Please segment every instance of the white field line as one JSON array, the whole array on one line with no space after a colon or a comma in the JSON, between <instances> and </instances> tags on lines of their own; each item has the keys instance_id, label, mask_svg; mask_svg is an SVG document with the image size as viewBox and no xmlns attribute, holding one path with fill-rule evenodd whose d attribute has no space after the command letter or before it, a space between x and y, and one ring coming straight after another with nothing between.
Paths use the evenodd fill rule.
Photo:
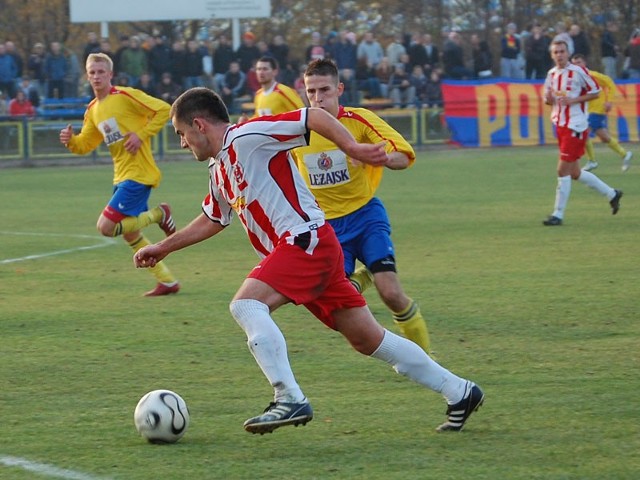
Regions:
<instances>
[{"instance_id":1,"label":"white field line","mask_svg":"<svg viewBox=\"0 0 640 480\"><path fill-rule=\"evenodd\" d=\"M68 480L107 480L103 477L96 477L85 473L56 467L52 465L35 462L22 458L10 456L0 455L0 465L11 467L20 468L27 471L36 473L43 476L63 479Z\"/></svg>"},{"instance_id":2,"label":"white field line","mask_svg":"<svg viewBox=\"0 0 640 480\"><path fill-rule=\"evenodd\" d=\"M115 239L107 237L75 234L51 234L43 233L21 232L12 232L0 231L0 235L29 236L54 237L65 237L87 239L95 241L98 240L98 243L94 243L90 245L52 251L29 255L22 257L4 259L0 259L0 265L43 258L53 256L100 248L112 245L116 243Z\"/></svg>"}]
</instances>

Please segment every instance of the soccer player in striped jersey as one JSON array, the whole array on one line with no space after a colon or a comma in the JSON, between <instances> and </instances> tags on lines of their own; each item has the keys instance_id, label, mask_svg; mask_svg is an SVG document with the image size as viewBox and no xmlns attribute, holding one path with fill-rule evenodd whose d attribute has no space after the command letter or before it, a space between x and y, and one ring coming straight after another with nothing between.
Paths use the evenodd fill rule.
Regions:
<instances>
[{"instance_id":1,"label":"soccer player in striped jersey","mask_svg":"<svg viewBox=\"0 0 640 480\"><path fill-rule=\"evenodd\" d=\"M616 87L614 81L608 76L602 73L591 70L589 70L590 75L595 79L601 88L601 94L597 97L588 102L588 108L589 114L588 119L590 131L623 159L622 167L622 171L625 172L630 168L633 153L624 149L619 143L618 140L611 135L607 127L607 116L612 107L612 101L616 91ZM588 137L585 147L588 163L583 169L587 171L591 171L598 167L598 163L595 159L595 154L592 140ZM587 68L586 57L581 54L574 54L571 58L572 64L582 67Z\"/></svg>"},{"instance_id":2,"label":"soccer player in striped jersey","mask_svg":"<svg viewBox=\"0 0 640 480\"><path fill-rule=\"evenodd\" d=\"M313 410L294 376L288 358L286 342L270 313L286 303L302 304L328 327L342 334L358 352L389 363L395 371L444 396L448 404L447 421L438 427L438 431L460 431L469 417L483 402L484 394L477 385L446 370L414 343L383 328L372 315L363 296L353 287L344 274L342 250L335 234L298 171L289 150L306 145L312 130L331 140L352 159L374 165L385 165L390 160L382 144L360 143L331 115L319 108L305 108L274 116L260 117L239 125L231 125L226 107L216 92L203 88L194 88L183 93L171 107L171 119L183 147L191 150L197 160L209 162L209 192L202 205L202 213L184 228L156 244L143 248L133 256L137 267L152 267L172 252L192 245L222 232L236 213L261 261L248 275L230 303L231 314L246 334L250 351L274 390L274 398L263 414L248 419L243 426L250 433L269 433L282 426L305 424L313 418Z\"/></svg>"},{"instance_id":3,"label":"soccer player in striped jersey","mask_svg":"<svg viewBox=\"0 0 640 480\"><path fill-rule=\"evenodd\" d=\"M96 97L88 106L80 133L75 136L71 124L60 131L60 141L73 153L83 155L95 150L104 140L114 161L113 196L98 218L97 229L104 236L111 237L122 235L134 252L150 243L140 230L153 223L158 224L168 237L176 229L169 205L163 203L152 209L148 209L148 201L152 189L160 185L161 173L154 160L151 149L151 138L159 132L168 121L170 106L165 102L150 96L137 89L112 85L113 65L111 58L101 52L88 55L86 63L87 76ZM150 270L157 280L156 287L148 292L144 296L160 296L177 293L180 287L178 282L163 261Z\"/></svg>"},{"instance_id":4,"label":"soccer player in striped jersey","mask_svg":"<svg viewBox=\"0 0 640 480\"><path fill-rule=\"evenodd\" d=\"M340 106L339 99L344 89L334 62L325 58L311 61L304 74L306 92L311 106L321 108L328 112L350 131L359 142L376 144L384 141L389 161L383 165L354 165L346 154L330 141L313 131L309 146L294 150L295 159L302 175L337 234L344 252L346 274L361 292L373 283L383 301L391 311L395 322L402 334L429 352L430 345L427 327L417 302L406 295L399 281L390 224L384 205L375 195L385 169L400 170L410 167L415 162L415 153L410 144L394 129L374 113L366 109ZM356 270L356 260L364 265Z\"/></svg>"},{"instance_id":5,"label":"soccer player in striped jersey","mask_svg":"<svg viewBox=\"0 0 640 480\"><path fill-rule=\"evenodd\" d=\"M551 119L556 128L560 154L557 169L558 179L554 211L543 223L546 226L561 226L571 190L572 180L576 180L606 196L614 215L618 212L623 192L612 188L592 173L580 169L579 161L585 150L585 143L588 136L588 122L587 103L599 95L600 87L586 69L572 64L569 60L569 51L567 43L563 40L554 40L549 47L555 66L549 70L543 88L543 97L546 104L552 106Z\"/></svg>"},{"instance_id":6,"label":"soccer player in striped jersey","mask_svg":"<svg viewBox=\"0 0 640 480\"><path fill-rule=\"evenodd\" d=\"M279 67L277 60L269 56L263 56L257 60L255 68L257 79L261 86L254 96L254 113L253 118L266 115L275 115L302 108L305 104L296 91L284 84L277 82L277 78ZM247 115L242 115L237 123L242 123L248 119Z\"/></svg>"}]
</instances>

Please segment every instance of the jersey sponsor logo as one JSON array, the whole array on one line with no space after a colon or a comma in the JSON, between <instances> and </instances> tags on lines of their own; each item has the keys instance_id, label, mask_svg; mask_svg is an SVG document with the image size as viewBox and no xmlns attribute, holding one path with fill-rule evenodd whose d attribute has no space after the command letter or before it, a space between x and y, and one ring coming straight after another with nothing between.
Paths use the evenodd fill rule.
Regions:
<instances>
[{"instance_id":1,"label":"jersey sponsor logo","mask_svg":"<svg viewBox=\"0 0 640 480\"><path fill-rule=\"evenodd\" d=\"M103 136L105 144L109 146L123 140L125 138L121 131L115 118L112 117L98 124L98 128L101 132Z\"/></svg>"},{"instance_id":2,"label":"jersey sponsor logo","mask_svg":"<svg viewBox=\"0 0 640 480\"><path fill-rule=\"evenodd\" d=\"M339 150L333 150L329 152L311 153L304 155L304 163L307 168L309 184L311 188L325 188L348 183L351 179L348 167L348 160L345 154Z\"/></svg>"},{"instance_id":3,"label":"jersey sponsor logo","mask_svg":"<svg viewBox=\"0 0 640 480\"><path fill-rule=\"evenodd\" d=\"M331 186L347 182L349 179L349 175L347 170L343 170L335 172L330 172L315 174L309 174L310 183L312 187L325 186Z\"/></svg>"}]
</instances>

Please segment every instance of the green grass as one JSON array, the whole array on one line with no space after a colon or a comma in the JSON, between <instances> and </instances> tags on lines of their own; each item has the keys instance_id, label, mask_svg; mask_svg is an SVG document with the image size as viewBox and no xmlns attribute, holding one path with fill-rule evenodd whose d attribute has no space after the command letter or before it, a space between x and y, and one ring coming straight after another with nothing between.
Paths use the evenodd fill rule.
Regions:
<instances>
[{"instance_id":1,"label":"green grass","mask_svg":"<svg viewBox=\"0 0 640 480\"><path fill-rule=\"evenodd\" d=\"M640 452L638 283L640 206L638 166L622 175L618 157L599 146L599 177L625 192L620 213L612 217L606 199L575 182L564 226L546 229L540 222L552 209L555 190L555 147L423 151L409 172L387 172L380 193L391 216L401 278L408 294L419 300L429 323L435 355L444 366L483 385L486 403L460 434L436 434L433 428L444 420L444 399L393 373L388 366L353 352L342 338L325 328L305 310L287 305L274 315L286 335L296 376L315 409L315 419L305 427L281 429L272 435L252 436L242 430L242 421L264 409L273 394L247 349L243 333L228 313L228 301L257 260L237 222L219 237L172 255L167 262L184 286L179 295L149 300L139 295L154 284L149 272L133 269L130 250L120 239L104 247L0 265L0 409L4 429L0 439L0 458L13 457L83 473L91 478L136 479L634 479L640 477ZM102 243L93 226L110 193L111 166L0 170L0 261ZM133 409L144 392L165 387L179 392L189 404L192 423L184 439L172 446L146 445L133 428ZM161 164L165 178L151 202L170 201L180 227L196 216L207 185L206 166L190 160ZM0 478L10 480L47 477L0 463ZM372 309L383 325L393 328L390 316L373 291L366 294ZM161 238L161 231L155 225L146 230L152 241Z\"/></svg>"}]
</instances>

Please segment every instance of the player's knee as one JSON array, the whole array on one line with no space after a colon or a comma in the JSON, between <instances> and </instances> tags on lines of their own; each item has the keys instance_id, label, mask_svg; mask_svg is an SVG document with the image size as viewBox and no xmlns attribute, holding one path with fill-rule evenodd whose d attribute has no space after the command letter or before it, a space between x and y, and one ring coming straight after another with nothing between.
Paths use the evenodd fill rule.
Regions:
<instances>
[{"instance_id":1,"label":"player's knee","mask_svg":"<svg viewBox=\"0 0 640 480\"><path fill-rule=\"evenodd\" d=\"M109 225L102 222L98 222L96 226L97 229L100 234L107 237L114 237L115 235L115 228L113 225Z\"/></svg>"}]
</instances>

